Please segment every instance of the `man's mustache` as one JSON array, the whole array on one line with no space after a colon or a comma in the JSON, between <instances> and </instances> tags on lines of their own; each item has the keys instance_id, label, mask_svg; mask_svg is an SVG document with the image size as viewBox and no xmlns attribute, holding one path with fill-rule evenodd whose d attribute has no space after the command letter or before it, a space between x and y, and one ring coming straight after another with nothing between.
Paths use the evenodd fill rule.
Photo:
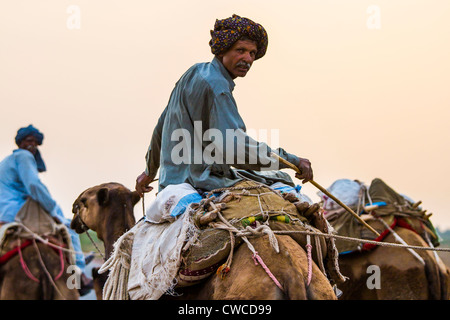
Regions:
<instances>
[{"instance_id":1,"label":"man's mustache","mask_svg":"<svg viewBox=\"0 0 450 320\"><path fill-rule=\"evenodd\" d=\"M247 63L243 61L241 61L237 63L236 66L237 67L241 67L241 66L246 68L249 69L250 69L251 65L250 63Z\"/></svg>"}]
</instances>

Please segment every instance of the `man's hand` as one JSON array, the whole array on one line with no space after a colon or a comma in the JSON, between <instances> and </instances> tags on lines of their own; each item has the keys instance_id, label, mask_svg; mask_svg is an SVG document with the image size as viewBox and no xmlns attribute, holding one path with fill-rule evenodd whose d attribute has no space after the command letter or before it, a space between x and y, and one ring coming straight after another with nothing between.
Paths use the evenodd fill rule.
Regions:
<instances>
[{"instance_id":1,"label":"man's hand","mask_svg":"<svg viewBox=\"0 0 450 320\"><path fill-rule=\"evenodd\" d=\"M296 177L301 180L303 184L311 180L313 180L313 172L310 161L308 159L300 158L300 162L298 166L299 169L301 173L296 173Z\"/></svg>"},{"instance_id":2,"label":"man's hand","mask_svg":"<svg viewBox=\"0 0 450 320\"><path fill-rule=\"evenodd\" d=\"M149 185L153 180L153 179L145 174L145 172L144 172L138 176L136 180L136 186L135 188L138 193L141 196L139 197L143 197L143 194L149 192L153 190L153 187L149 186Z\"/></svg>"}]
</instances>

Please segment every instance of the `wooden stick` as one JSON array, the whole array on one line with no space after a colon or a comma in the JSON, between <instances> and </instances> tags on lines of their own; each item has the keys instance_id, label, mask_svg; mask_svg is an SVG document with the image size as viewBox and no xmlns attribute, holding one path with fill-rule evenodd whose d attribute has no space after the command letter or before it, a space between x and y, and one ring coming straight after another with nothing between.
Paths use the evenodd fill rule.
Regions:
<instances>
[{"instance_id":1,"label":"wooden stick","mask_svg":"<svg viewBox=\"0 0 450 320\"><path fill-rule=\"evenodd\" d=\"M413 209L418 207L422 202L423 201L419 201L415 203L412 205L412 207Z\"/></svg>"},{"instance_id":2,"label":"wooden stick","mask_svg":"<svg viewBox=\"0 0 450 320\"><path fill-rule=\"evenodd\" d=\"M354 216L358 221L375 234L375 235L380 236L380 234L363 220L360 216L353 211L353 210L343 203L324 188L316 182L314 180L310 180L308 181L312 184L322 192L329 197ZM299 168L286 160L280 157L276 154L272 153L270 154L281 162L297 172L297 173L301 174L301 172Z\"/></svg>"}]
</instances>

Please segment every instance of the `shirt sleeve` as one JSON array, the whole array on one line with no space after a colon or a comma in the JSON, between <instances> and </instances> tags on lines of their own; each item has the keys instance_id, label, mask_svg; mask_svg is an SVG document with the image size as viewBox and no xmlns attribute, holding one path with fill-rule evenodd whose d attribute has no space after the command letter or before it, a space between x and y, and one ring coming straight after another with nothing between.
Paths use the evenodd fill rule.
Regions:
<instances>
[{"instance_id":1,"label":"shirt sleeve","mask_svg":"<svg viewBox=\"0 0 450 320\"><path fill-rule=\"evenodd\" d=\"M57 204L53 199L49 192L47 188L41 181L38 175L38 172L35 160L32 154L27 151L25 152L18 152L16 158L18 173L20 179L24 185L25 188L30 197L41 205L48 213L52 214ZM29 154L25 153L28 152Z\"/></svg>"},{"instance_id":2,"label":"shirt sleeve","mask_svg":"<svg viewBox=\"0 0 450 320\"><path fill-rule=\"evenodd\" d=\"M146 159L146 164L145 171L146 175L153 179L156 175L160 165L161 142L162 132L167 111L167 106L161 115L153 132L150 144L147 151L145 159Z\"/></svg>"},{"instance_id":3,"label":"shirt sleeve","mask_svg":"<svg viewBox=\"0 0 450 320\"><path fill-rule=\"evenodd\" d=\"M223 159L226 163L239 169L260 171L261 170L276 170L288 167L282 163L278 163L278 161L270 156L271 152L277 153L282 158L298 166L300 161L298 157L285 151L284 149L280 148L273 150L265 143L256 141L246 133L246 128L244 123L238 112L235 100L230 92L224 92L216 96L210 114L210 121L209 128L214 128L219 130L223 137L223 145L216 148L218 150L223 149ZM216 143L216 139L210 143Z\"/></svg>"}]
</instances>

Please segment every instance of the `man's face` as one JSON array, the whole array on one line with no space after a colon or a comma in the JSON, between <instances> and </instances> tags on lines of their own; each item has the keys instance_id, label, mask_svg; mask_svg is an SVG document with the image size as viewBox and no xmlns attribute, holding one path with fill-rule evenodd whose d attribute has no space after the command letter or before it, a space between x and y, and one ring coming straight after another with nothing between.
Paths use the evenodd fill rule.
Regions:
<instances>
[{"instance_id":1,"label":"man's face","mask_svg":"<svg viewBox=\"0 0 450 320\"><path fill-rule=\"evenodd\" d=\"M34 136L31 135L24 138L19 145L20 150L21 149L24 149L30 151L33 155L36 154L37 148L38 145L37 140Z\"/></svg>"},{"instance_id":2,"label":"man's face","mask_svg":"<svg viewBox=\"0 0 450 320\"><path fill-rule=\"evenodd\" d=\"M257 51L257 46L255 42L250 40L237 40L234 44L229 50L224 53L219 55L222 63L226 68L234 80L237 77L245 77L251 66L255 58Z\"/></svg>"}]
</instances>

